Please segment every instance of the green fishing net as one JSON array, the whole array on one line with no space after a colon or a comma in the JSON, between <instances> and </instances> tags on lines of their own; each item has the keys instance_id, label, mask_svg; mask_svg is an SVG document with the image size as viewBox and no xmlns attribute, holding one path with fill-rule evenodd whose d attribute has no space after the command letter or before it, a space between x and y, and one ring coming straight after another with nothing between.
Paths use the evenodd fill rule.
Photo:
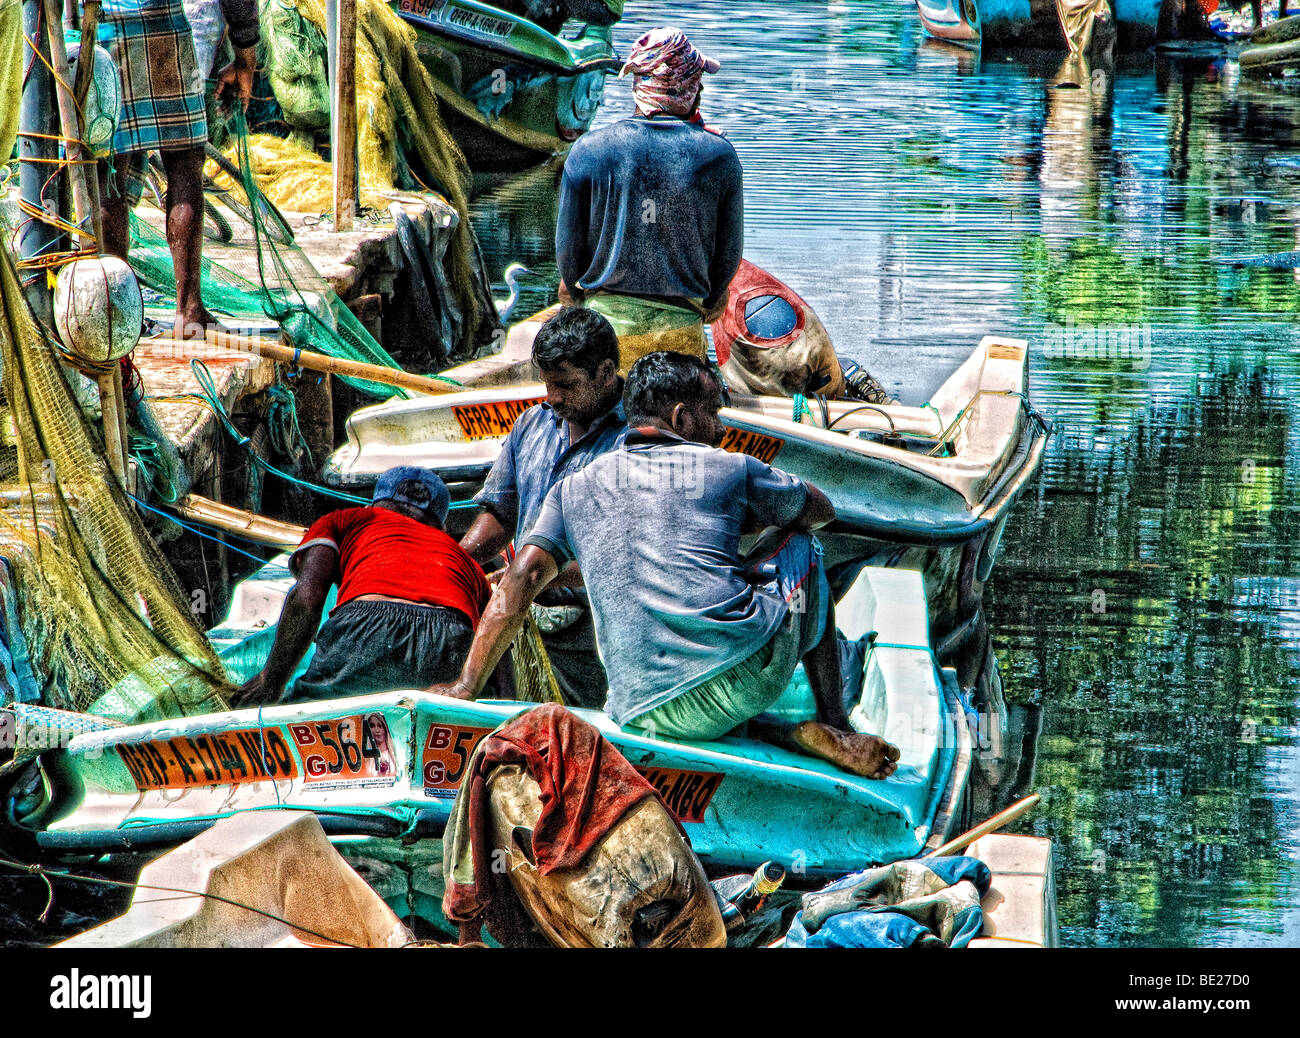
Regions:
<instances>
[{"instance_id":1,"label":"green fishing net","mask_svg":"<svg viewBox=\"0 0 1300 1038\"><path fill-rule=\"evenodd\" d=\"M293 231L257 187L247 149L247 126L238 110L234 119L239 167L217 158L227 176L205 181L204 252L201 268L202 298L208 309L236 324L277 324L292 346L332 356L400 370L400 366L347 308L293 240ZM173 261L164 231L162 203L165 187L155 166L149 175L152 189L132 214L130 260L139 280L155 294L154 305L174 308L176 285ZM407 394L394 387L347 377L345 381L367 395L382 400Z\"/></svg>"}]
</instances>

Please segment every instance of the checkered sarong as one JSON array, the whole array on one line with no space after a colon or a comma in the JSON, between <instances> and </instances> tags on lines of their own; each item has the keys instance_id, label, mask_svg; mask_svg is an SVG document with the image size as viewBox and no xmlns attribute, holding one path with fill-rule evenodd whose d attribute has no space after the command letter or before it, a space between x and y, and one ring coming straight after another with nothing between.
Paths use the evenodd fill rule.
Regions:
<instances>
[{"instance_id":1,"label":"checkered sarong","mask_svg":"<svg viewBox=\"0 0 1300 1038\"><path fill-rule=\"evenodd\" d=\"M204 145L207 139L203 80L198 73L191 29L180 0L105 0L98 36L118 67L122 83L122 111L112 147L117 155L154 149L175 150Z\"/></svg>"}]
</instances>

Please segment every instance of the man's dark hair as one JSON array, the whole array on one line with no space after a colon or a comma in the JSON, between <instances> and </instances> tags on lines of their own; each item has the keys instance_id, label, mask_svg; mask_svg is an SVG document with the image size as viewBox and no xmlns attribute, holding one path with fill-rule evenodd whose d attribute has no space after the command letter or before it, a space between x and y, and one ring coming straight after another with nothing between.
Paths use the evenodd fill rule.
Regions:
<instances>
[{"instance_id":1,"label":"man's dark hair","mask_svg":"<svg viewBox=\"0 0 1300 1038\"><path fill-rule=\"evenodd\" d=\"M630 370L625 380L623 403L629 425L644 424L649 418L669 423L673 409L679 402L689 406L700 404L712 405L720 394L720 384L707 363L698 357L672 352L663 351L648 354L637 360Z\"/></svg>"},{"instance_id":2,"label":"man's dark hair","mask_svg":"<svg viewBox=\"0 0 1300 1038\"><path fill-rule=\"evenodd\" d=\"M567 361L593 377L605 359L611 360L617 369L619 357L617 334L607 319L596 311L580 307L565 307L544 323L537 333L532 346L532 360L542 369L553 369Z\"/></svg>"}]
</instances>

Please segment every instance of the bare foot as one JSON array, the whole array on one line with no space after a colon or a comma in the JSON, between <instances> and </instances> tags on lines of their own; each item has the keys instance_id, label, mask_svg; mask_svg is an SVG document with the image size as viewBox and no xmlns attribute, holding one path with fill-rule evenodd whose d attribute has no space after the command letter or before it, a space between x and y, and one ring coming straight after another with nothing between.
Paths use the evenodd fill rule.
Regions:
<instances>
[{"instance_id":1,"label":"bare foot","mask_svg":"<svg viewBox=\"0 0 1300 1038\"><path fill-rule=\"evenodd\" d=\"M873 779L883 780L895 772L900 754L899 749L878 736L842 731L820 722L806 721L795 726L791 734L794 743L802 750L812 756L818 757L855 774Z\"/></svg>"},{"instance_id":2,"label":"bare foot","mask_svg":"<svg viewBox=\"0 0 1300 1038\"><path fill-rule=\"evenodd\" d=\"M196 311L188 314L176 313L173 335L175 339L190 340L204 340L208 331L229 331L226 327L220 323L210 311L203 307L199 307Z\"/></svg>"}]
</instances>

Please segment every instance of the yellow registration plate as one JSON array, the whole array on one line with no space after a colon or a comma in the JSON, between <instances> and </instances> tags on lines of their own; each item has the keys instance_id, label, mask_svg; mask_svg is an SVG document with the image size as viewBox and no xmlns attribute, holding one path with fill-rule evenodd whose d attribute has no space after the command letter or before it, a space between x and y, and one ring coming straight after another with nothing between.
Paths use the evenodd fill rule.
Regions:
<instances>
[{"instance_id":1,"label":"yellow registration plate","mask_svg":"<svg viewBox=\"0 0 1300 1038\"><path fill-rule=\"evenodd\" d=\"M726 431L720 445L722 449L737 453L744 453L755 457L767 464L771 464L784 444L783 440L746 430L730 427Z\"/></svg>"},{"instance_id":2,"label":"yellow registration plate","mask_svg":"<svg viewBox=\"0 0 1300 1038\"><path fill-rule=\"evenodd\" d=\"M509 400L470 405L453 405L452 410L465 438L471 440L500 437L508 434L518 416L535 404L544 402L544 398L531 398L520 400Z\"/></svg>"}]
</instances>

